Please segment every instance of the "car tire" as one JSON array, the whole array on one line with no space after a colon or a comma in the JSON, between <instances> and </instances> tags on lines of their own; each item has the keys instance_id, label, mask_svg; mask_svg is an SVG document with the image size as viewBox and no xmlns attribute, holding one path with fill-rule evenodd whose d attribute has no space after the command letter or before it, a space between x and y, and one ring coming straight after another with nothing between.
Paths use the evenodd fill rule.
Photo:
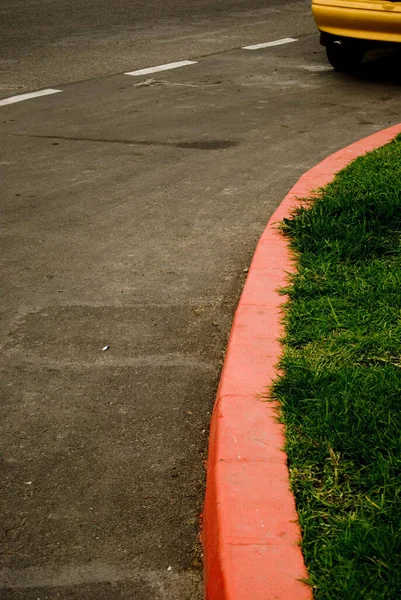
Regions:
<instances>
[{"instance_id":1,"label":"car tire","mask_svg":"<svg viewBox=\"0 0 401 600\"><path fill-rule=\"evenodd\" d=\"M329 63L338 71L351 73L359 67L362 61L366 51L364 47L357 42L350 40L345 40L333 38L327 41L326 46L326 52Z\"/></svg>"}]
</instances>

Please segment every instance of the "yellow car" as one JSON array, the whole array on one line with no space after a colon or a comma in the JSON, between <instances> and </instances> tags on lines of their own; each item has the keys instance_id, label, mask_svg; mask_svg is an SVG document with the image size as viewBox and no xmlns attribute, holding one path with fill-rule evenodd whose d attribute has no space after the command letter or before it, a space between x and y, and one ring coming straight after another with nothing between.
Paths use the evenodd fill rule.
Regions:
<instances>
[{"instance_id":1,"label":"yellow car","mask_svg":"<svg viewBox=\"0 0 401 600\"><path fill-rule=\"evenodd\" d=\"M357 67L368 50L388 44L401 43L401 0L312 0L312 12L317 25L321 33L321 42L326 48L327 56L330 63L335 69L342 71L351 71Z\"/></svg>"}]
</instances>

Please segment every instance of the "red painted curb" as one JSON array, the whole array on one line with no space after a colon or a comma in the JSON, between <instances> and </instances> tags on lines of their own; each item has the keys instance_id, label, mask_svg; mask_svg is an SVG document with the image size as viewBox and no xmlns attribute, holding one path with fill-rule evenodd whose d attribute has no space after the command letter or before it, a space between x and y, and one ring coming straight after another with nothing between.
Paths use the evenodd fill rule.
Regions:
<instances>
[{"instance_id":1,"label":"red painted curb","mask_svg":"<svg viewBox=\"0 0 401 600\"><path fill-rule=\"evenodd\" d=\"M355 158L389 142L401 131L401 124L365 138L332 155L303 175L273 214L258 244L233 323L211 423L203 529L205 593L206 600L312 600L311 589L301 581L307 574L299 544L301 538L294 499L289 487L289 478L285 455L283 426L276 422L274 405L264 401L263 397L277 373L276 366L281 350L278 340L283 332L281 324L281 306L286 299L275 291L286 283L286 273L294 270L286 241L275 227L276 223L289 215L291 208L299 204L299 198L304 198L333 179L334 175Z\"/></svg>"}]
</instances>

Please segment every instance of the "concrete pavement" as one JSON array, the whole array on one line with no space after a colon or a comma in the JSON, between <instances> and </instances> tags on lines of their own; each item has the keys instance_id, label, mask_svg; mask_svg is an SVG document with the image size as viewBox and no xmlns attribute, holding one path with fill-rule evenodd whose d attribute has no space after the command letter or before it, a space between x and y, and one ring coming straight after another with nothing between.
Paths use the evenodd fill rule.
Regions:
<instances>
[{"instance_id":1,"label":"concrete pavement","mask_svg":"<svg viewBox=\"0 0 401 600\"><path fill-rule=\"evenodd\" d=\"M0 511L5 517L1 545L0 594L3 599L191 599L201 598L201 560L197 536L203 489L208 425L229 327L253 248L271 213L297 177L329 153L400 119L396 58L366 66L359 80L329 70L315 33L289 45L254 52L235 50L199 59L199 63L147 79L118 75L63 87L62 93L0 108L1 177L3 190L2 271L2 391L0 430L3 481Z\"/></svg>"}]
</instances>

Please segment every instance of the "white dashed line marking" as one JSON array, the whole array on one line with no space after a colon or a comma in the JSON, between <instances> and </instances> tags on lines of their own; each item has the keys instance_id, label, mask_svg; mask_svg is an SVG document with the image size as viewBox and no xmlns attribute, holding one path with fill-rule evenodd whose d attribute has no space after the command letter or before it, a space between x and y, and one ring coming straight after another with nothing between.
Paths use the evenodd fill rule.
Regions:
<instances>
[{"instance_id":1,"label":"white dashed line marking","mask_svg":"<svg viewBox=\"0 0 401 600\"><path fill-rule=\"evenodd\" d=\"M125 73L125 75L138 76L150 74L163 71L177 68L193 64L197 64L197 61L184 60L184 61L175 62L157 66L133 71Z\"/></svg>"},{"instance_id":2,"label":"white dashed line marking","mask_svg":"<svg viewBox=\"0 0 401 600\"><path fill-rule=\"evenodd\" d=\"M182 61L168 63L156 66L132 71L124 73L125 75L136 76L142 76L195 64L199 61L185 60ZM0 106L8 105L43 96L51 95L62 92L62 90L49 88L40 91L13 96L5 99L0 100ZM296 38L285 38L269 42L256 44L242 47L243 50L255 50L287 44L298 41Z\"/></svg>"},{"instance_id":3,"label":"white dashed line marking","mask_svg":"<svg viewBox=\"0 0 401 600\"><path fill-rule=\"evenodd\" d=\"M285 38L274 41L265 43L263 43L257 44L243 47L242 49L247 50L255 50L270 47L278 46L298 41L297 39L293 38Z\"/></svg>"},{"instance_id":4,"label":"white dashed line marking","mask_svg":"<svg viewBox=\"0 0 401 600\"><path fill-rule=\"evenodd\" d=\"M36 92L23 94L0 100L0 106L2 106L20 102L29 99L53 94L62 92L62 90L54 89L46 89Z\"/></svg>"}]
</instances>

